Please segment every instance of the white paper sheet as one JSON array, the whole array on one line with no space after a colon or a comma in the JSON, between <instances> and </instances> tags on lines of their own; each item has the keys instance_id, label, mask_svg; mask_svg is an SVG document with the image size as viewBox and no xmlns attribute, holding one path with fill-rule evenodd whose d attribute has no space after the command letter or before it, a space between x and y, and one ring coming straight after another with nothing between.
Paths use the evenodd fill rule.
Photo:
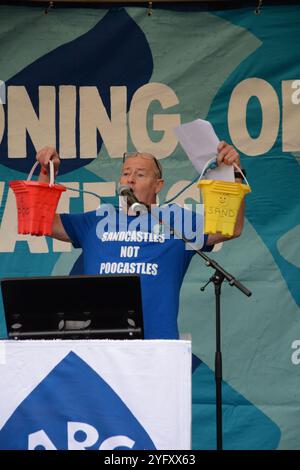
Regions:
<instances>
[{"instance_id":1,"label":"white paper sheet","mask_svg":"<svg viewBox=\"0 0 300 470\"><path fill-rule=\"evenodd\" d=\"M215 132L210 122L202 119L197 119L191 122L183 124L175 128L174 131L178 138L179 142L191 161L197 171L201 173L206 163L213 157L217 155L217 147L220 141ZM234 171L233 166L222 164L219 167L209 172L209 179L229 181L234 181ZM208 180L208 172L204 177Z\"/></svg>"}]
</instances>

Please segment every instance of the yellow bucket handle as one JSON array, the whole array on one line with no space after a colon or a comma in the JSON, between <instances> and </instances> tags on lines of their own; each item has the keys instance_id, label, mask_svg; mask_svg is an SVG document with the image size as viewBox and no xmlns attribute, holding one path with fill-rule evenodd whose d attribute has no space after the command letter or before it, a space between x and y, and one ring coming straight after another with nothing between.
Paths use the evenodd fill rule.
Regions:
<instances>
[{"instance_id":1,"label":"yellow bucket handle","mask_svg":"<svg viewBox=\"0 0 300 470\"><path fill-rule=\"evenodd\" d=\"M251 189L250 185L248 181L241 168L235 163L233 163L233 166L242 174L244 179L249 187Z\"/></svg>"},{"instance_id":2,"label":"yellow bucket handle","mask_svg":"<svg viewBox=\"0 0 300 470\"><path fill-rule=\"evenodd\" d=\"M214 156L214 157L208 160L203 168L198 181L199 181L202 179L205 172L210 163L211 163L216 160L216 156ZM235 163L233 163L233 166L242 174L244 179L249 187L251 189L250 185L248 181L241 168Z\"/></svg>"},{"instance_id":3,"label":"yellow bucket handle","mask_svg":"<svg viewBox=\"0 0 300 470\"><path fill-rule=\"evenodd\" d=\"M200 181L202 178L206 170L210 163L211 163L216 160L217 157L215 156L213 157L207 161L203 168L198 181Z\"/></svg>"}]
</instances>

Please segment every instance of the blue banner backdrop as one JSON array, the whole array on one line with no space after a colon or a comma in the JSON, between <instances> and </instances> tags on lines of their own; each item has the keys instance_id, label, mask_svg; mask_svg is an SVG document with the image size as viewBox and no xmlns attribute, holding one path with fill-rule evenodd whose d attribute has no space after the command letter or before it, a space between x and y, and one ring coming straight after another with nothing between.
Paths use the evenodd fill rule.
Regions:
<instances>
[{"instance_id":1,"label":"blue banner backdrop","mask_svg":"<svg viewBox=\"0 0 300 470\"><path fill-rule=\"evenodd\" d=\"M247 199L246 225L242 237L227 244L213 256L254 292L250 300L226 284L223 289L222 308L222 339L224 378L224 447L228 449L300 449L299 427L300 415L299 385L300 349L300 200L298 192L300 173L300 68L297 49L300 37L300 6L267 6L259 16L251 8L209 12L194 8L183 11L156 8L150 18L144 8L80 9L52 9L47 16L41 7L1 7L0 11L0 79L4 82L0 88L0 277L6 277L79 273L81 264L80 252L67 244L42 237L17 236L15 199L7 184L12 180L25 179L35 159L36 150L45 145L56 145L63 160L58 181L74 188L93 191L109 200L114 200L122 152L141 149L154 153L162 164L167 182L160 202L174 195L197 175L180 146L172 129L177 125L199 118L210 120L220 138L233 143L239 151L252 189ZM181 332L193 332L194 371L193 376L193 449L215 449L214 340L214 299L212 287L200 294L199 287L211 274L199 259L193 259L181 293L180 326ZM68 191L61 198L59 211L80 212L98 207L98 200L90 195ZM199 202L198 188L193 187L177 199L178 203ZM1 334L6 335L2 311L1 316Z\"/></svg>"}]
</instances>

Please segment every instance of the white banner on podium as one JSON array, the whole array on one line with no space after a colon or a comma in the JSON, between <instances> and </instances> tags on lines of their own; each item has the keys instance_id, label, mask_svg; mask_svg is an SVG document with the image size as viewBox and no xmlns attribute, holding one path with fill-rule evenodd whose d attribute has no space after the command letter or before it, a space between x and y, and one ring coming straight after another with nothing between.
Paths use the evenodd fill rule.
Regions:
<instances>
[{"instance_id":1,"label":"white banner on podium","mask_svg":"<svg viewBox=\"0 0 300 470\"><path fill-rule=\"evenodd\" d=\"M85 450L99 449L103 450L118 449L158 449L181 450L190 448L191 416L191 343L187 341L155 340L148 341L54 340L20 341L6 340L1 342L0 381L0 449L80 449Z\"/></svg>"}]
</instances>

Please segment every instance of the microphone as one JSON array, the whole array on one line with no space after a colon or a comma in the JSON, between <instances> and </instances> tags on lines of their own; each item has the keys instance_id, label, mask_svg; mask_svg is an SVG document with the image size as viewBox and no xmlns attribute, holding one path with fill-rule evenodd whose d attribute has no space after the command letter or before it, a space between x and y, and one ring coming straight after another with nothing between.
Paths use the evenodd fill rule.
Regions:
<instances>
[{"instance_id":1,"label":"microphone","mask_svg":"<svg viewBox=\"0 0 300 470\"><path fill-rule=\"evenodd\" d=\"M130 185L122 185L118 184L118 194L123 197L126 198L128 208L129 208L135 212L146 213L148 212L148 207L144 204L139 201L129 186Z\"/></svg>"},{"instance_id":2,"label":"microphone","mask_svg":"<svg viewBox=\"0 0 300 470\"><path fill-rule=\"evenodd\" d=\"M118 188L118 193L119 195L127 198L127 202L128 206L130 206L135 203L140 203L140 201L138 200L129 186L130 185L120 185L119 183Z\"/></svg>"}]
</instances>

